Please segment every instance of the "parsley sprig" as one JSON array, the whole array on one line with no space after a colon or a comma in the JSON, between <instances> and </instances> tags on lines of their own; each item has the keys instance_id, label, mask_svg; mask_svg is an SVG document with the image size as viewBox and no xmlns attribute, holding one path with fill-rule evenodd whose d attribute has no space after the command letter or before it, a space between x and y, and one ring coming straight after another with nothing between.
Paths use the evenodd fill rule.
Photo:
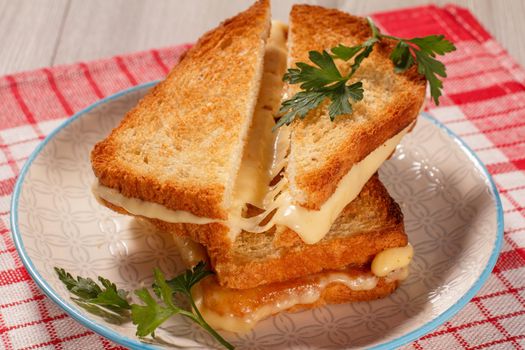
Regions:
<instances>
[{"instance_id":1,"label":"parsley sprig","mask_svg":"<svg viewBox=\"0 0 525 350\"><path fill-rule=\"evenodd\" d=\"M207 269L205 262L200 262L193 269L189 269L170 280L166 280L160 269L154 269L154 282L152 286L156 299L146 287L133 292L144 304L129 304L129 292L117 288L115 284L104 278L98 277L102 287L90 278L77 277L75 280L72 275L61 268L54 267L59 278L70 292L76 296L71 299L89 312L100 316L110 322L119 323L131 321L137 326L136 335L140 337L151 335L155 338L155 331L160 325L173 316L178 314L190 319L207 331L220 343L227 349L234 349L233 345L229 343L206 322L199 311L191 294L192 287L213 272ZM180 294L190 302L191 309L187 310L175 304L174 299L175 294Z\"/></svg>"},{"instance_id":2,"label":"parsley sprig","mask_svg":"<svg viewBox=\"0 0 525 350\"><path fill-rule=\"evenodd\" d=\"M446 77L446 70L444 64L436 59L436 55L443 55L456 49L454 45L442 35L433 35L420 38L405 39L381 33L371 19L367 19L373 35L363 43L358 45L349 47L341 44L330 49L331 54L325 50L321 52L315 51L309 51L309 59L314 65L301 62L296 63L296 68L290 68L283 77L283 81L293 84L300 84L301 91L283 102L278 112L279 119L274 128L275 130L284 124L288 125L297 117L303 119L310 111L316 108L327 99L331 101L328 108L329 116L332 121L339 115L352 113L352 103L363 99L364 89L361 81L347 84L363 62L371 53L376 43L385 38L396 40L397 44L390 55L396 73L401 73L407 70L417 63L418 73L423 74L429 83L431 95L435 103L439 106L439 98L442 94L443 84L439 77ZM347 62L353 59L349 71L346 75L342 75L335 63L335 58Z\"/></svg>"},{"instance_id":3,"label":"parsley sprig","mask_svg":"<svg viewBox=\"0 0 525 350\"><path fill-rule=\"evenodd\" d=\"M99 282L102 284L102 288L94 281L90 278L77 277L75 280L71 274L60 268L54 267L59 278L70 292L75 295L72 299L75 303L89 312L101 316L109 322L117 324L124 322L130 317L130 311L131 307L128 301L128 293L121 289L117 289L116 285L104 278L98 277Z\"/></svg>"}]
</instances>

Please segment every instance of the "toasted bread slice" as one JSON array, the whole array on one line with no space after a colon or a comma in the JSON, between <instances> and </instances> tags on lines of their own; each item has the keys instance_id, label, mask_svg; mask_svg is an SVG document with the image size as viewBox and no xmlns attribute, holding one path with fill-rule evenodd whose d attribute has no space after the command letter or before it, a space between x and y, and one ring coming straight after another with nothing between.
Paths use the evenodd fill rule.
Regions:
<instances>
[{"instance_id":1,"label":"toasted bread slice","mask_svg":"<svg viewBox=\"0 0 525 350\"><path fill-rule=\"evenodd\" d=\"M396 74L389 55L394 46L394 42L383 38L380 43L376 44L371 55L365 59L350 82L363 81L364 99L353 104L353 114L338 116L333 123L329 118L327 104L323 104L302 120L296 120L292 123L291 148L287 172L293 197L296 203L306 208L318 210L325 201L333 194L341 179L358 162L389 139L410 125L416 118L424 102L426 81L423 76L419 75L415 67L402 74ZM335 10L306 5L294 5L290 15L288 44L289 50L289 66L294 67L296 62L309 62L308 52L312 50L327 50L340 44L351 46L363 43L367 39L371 37L371 31L365 19ZM298 91L298 85L289 85L286 94L290 97ZM349 64L344 64L339 68L348 72Z\"/></svg>"},{"instance_id":2,"label":"toasted bread slice","mask_svg":"<svg viewBox=\"0 0 525 350\"><path fill-rule=\"evenodd\" d=\"M243 186L249 190L259 189L259 195L263 194L263 186L257 185L265 184L268 176L266 168L272 160L272 154L273 140L272 127L275 123L273 116L278 110L283 85L282 76L286 69L286 42L287 26L272 20L271 34L266 45L265 50L263 69L259 92L251 124L243 154L243 163L247 158L250 165L248 172L241 168L247 164L241 165L236 181L242 180ZM186 236L206 246L210 249L221 250L229 249L232 241L230 228L225 221L202 224L184 222L176 223L168 220L174 216L157 216L157 219L150 217L150 221L162 230L176 232L181 236ZM122 214L141 216L148 216L147 212L152 213L156 210L148 210L146 206L150 207L155 203L141 203L145 206L135 210L129 208L125 202L133 198L127 198L119 206L119 201L112 197L113 203L102 198L100 186L96 185L93 190L102 204ZM239 205L237 209L242 210L245 200L249 201L254 193L241 191L241 196L235 196L234 206ZM159 210L165 210L170 208L163 207Z\"/></svg>"},{"instance_id":3,"label":"toasted bread slice","mask_svg":"<svg viewBox=\"0 0 525 350\"><path fill-rule=\"evenodd\" d=\"M214 276L207 278L200 282L195 291L199 309L205 319L212 327L237 332L245 332L251 329L259 321L279 312L286 311L293 312L321 306L327 304L336 304L360 301L367 301L382 298L392 293L398 286L398 280L383 278L378 278L371 275L369 269L361 267L347 268L336 271L327 271L293 280L265 285L249 289L231 289L221 286Z\"/></svg>"},{"instance_id":4,"label":"toasted bread slice","mask_svg":"<svg viewBox=\"0 0 525 350\"><path fill-rule=\"evenodd\" d=\"M189 212L197 216L218 219L226 219L234 181L238 171L248 129L250 125L258 94L263 65L263 58L270 27L270 9L268 0L260 0L247 10L224 22L218 27L204 35L187 53L180 63L174 67L165 80L152 89L126 116L107 138L94 147L91 157L93 170L101 185L118 190L124 196L160 204L170 209Z\"/></svg>"}]
</instances>

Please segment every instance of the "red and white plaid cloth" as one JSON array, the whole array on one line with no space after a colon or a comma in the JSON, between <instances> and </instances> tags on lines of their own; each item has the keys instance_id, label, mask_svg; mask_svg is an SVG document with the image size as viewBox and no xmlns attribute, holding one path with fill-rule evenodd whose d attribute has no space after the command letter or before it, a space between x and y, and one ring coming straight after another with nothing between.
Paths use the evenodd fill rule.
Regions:
<instances>
[{"instance_id":1,"label":"red and white plaid cloth","mask_svg":"<svg viewBox=\"0 0 525 350\"><path fill-rule=\"evenodd\" d=\"M454 42L458 50L444 58L449 76L445 84L445 94L439 107L429 104L429 111L459 135L474 149L493 175L501 193L505 216L505 236L501 255L487 283L465 308L439 328L407 346L416 349L479 349L483 348L518 349L525 347L525 72L485 30L467 10L454 6L438 7L426 6L378 14L373 17L383 29L393 34L406 37L443 33ZM99 61L44 69L0 77L0 348L11 349L119 349L122 348L88 330L72 319L44 295L30 278L15 250L9 228L9 203L16 177L26 159L39 142L66 118L103 97L137 84L161 78L176 64L188 45L119 56Z\"/></svg>"}]
</instances>

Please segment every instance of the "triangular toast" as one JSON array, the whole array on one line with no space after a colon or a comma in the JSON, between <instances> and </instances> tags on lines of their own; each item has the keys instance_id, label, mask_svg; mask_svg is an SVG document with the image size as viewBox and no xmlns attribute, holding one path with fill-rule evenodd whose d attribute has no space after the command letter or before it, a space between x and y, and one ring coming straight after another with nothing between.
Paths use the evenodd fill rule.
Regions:
<instances>
[{"instance_id":1,"label":"triangular toast","mask_svg":"<svg viewBox=\"0 0 525 350\"><path fill-rule=\"evenodd\" d=\"M396 74L390 56L394 43L387 39L382 39L374 48L371 55L365 59L350 82L362 80L364 89L364 99L353 104L353 113L349 115L339 116L332 122L329 117L327 105L323 104L302 120L296 119L291 125L291 148L286 175L290 183L292 195L296 203L309 209L318 209L334 192L343 176L358 162L415 121L424 102L426 81L423 76L419 75L415 66L402 74ZM362 43L371 37L371 29L364 18L358 17L333 9L307 5L294 5L290 14L288 43L289 67L294 68L296 62L309 62L308 52L326 50L341 44L352 46ZM287 95L290 97L298 91L298 85L289 85Z\"/></svg>"},{"instance_id":2,"label":"triangular toast","mask_svg":"<svg viewBox=\"0 0 525 350\"><path fill-rule=\"evenodd\" d=\"M117 190L124 196L160 204L170 209L187 211L197 216L220 219L226 219L233 185L240 164L245 141L257 99L263 66L263 58L270 27L270 9L268 0L259 0L247 10L224 22L218 27L205 34L187 53L180 63L131 110L109 136L94 147L91 157L93 170L101 185Z\"/></svg>"}]
</instances>

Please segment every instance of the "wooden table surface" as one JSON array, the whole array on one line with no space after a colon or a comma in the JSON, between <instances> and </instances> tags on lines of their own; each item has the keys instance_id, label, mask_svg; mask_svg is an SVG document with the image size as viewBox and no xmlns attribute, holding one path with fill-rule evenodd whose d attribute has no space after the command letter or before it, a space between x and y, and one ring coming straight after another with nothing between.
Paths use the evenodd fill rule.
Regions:
<instances>
[{"instance_id":1,"label":"wooden table surface","mask_svg":"<svg viewBox=\"0 0 525 350\"><path fill-rule=\"evenodd\" d=\"M0 0L0 75L47 66L51 66L95 59L118 54L194 41L204 32L226 18L249 6L251 0ZM436 0L432 1L410 0L314 0L307 1L273 0L273 18L286 21L291 3L304 2L339 8L352 13L361 15L389 9L434 3L440 5L447 3L456 3L470 9L481 22L510 53L520 63L525 67L525 22L523 18L525 11L525 0Z\"/></svg>"}]
</instances>

